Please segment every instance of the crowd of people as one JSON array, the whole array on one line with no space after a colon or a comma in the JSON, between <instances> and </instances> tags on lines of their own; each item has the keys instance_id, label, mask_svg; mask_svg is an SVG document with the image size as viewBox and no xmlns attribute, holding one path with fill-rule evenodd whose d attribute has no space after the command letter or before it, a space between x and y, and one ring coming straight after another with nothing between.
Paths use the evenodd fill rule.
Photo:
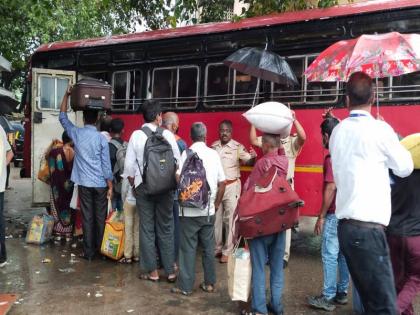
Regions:
<instances>
[{"instance_id":1,"label":"crowd of people","mask_svg":"<svg viewBox=\"0 0 420 315\"><path fill-rule=\"evenodd\" d=\"M265 133L258 138L256 128L250 126L250 143L263 151L260 158L252 147L248 150L233 138L232 121L224 120L219 123L219 140L207 146L207 125L196 121L190 128L191 147L177 135L180 123L177 115L172 112L163 113L159 101L147 100L142 107L144 125L132 134L128 143L123 140L124 122L120 119L104 118L97 129L98 111L83 110L84 128L76 127L67 117L69 89L62 100L59 120L65 131L60 142L48 150L46 157L51 170L51 212L55 220L54 232L57 237L70 238L77 225L81 222L83 234L83 251L80 256L89 261L101 257L100 250L109 204L116 210L124 212L125 230L124 255L120 263L140 262L139 279L156 282L162 279L158 269L163 268L166 281L174 284L171 293L188 296L194 292L197 249L202 248L202 264L204 277L199 286L204 292L213 293L216 287L215 257L226 264L238 238L235 232L235 211L242 191L248 191L273 165L293 188L295 160L303 148L307 135L293 112L295 134L282 139L279 135ZM418 244L420 236L420 170L413 170L412 156L399 142L398 136L382 117L372 118L371 108L374 98L372 80L364 73L354 73L348 81L346 95L350 116L340 122L328 109L320 125L323 147L329 152L324 158L323 197L314 233L322 236L323 285L321 294L309 297L308 305L331 312L338 305L348 304L349 284L353 282L353 309L360 314L414 314L412 302L420 288L420 253ZM290 230L282 231L248 240L252 268L251 311L242 314L283 314L282 293L284 285L283 270L287 266L290 255ZM199 201L206 206L198 208L187 202L189 191L183 191L183 176L194 164L196 180L200 180L200 174L205 177L202 183L189 188L205 191ZM4 166L11 160L10 149L5 141L0 149L0 164ZM253 166L251 174L242 186L240 175L240 165ZM79 218L72 214L71 203L76 190L80 206ZM0 265L7 260L3 232L0 236ZM265 271L268 264L270 272L270 298L267 304ZM2 207L4 185L0 183L0 211ZM0 232L4 230L4 220L0 214Z\"/></svg>"}]
</instances>

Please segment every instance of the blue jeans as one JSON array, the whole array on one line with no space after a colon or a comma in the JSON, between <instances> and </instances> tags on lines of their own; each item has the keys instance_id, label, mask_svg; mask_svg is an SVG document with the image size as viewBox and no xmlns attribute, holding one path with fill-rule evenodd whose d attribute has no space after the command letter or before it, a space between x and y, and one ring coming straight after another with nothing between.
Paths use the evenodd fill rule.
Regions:
<instances>
[{"instance_id":1,"label":"blue jeans","mask_svg":"<svg viewBox=\"0 0 420 315\"><path fill-rule=\"evenodd\" d=\"M324 280L323 289L323 295L328 299L333 299L336 295L337 292L343 292L347 293L350 279L349 272L345 259L345 258L340 250L337 232L338 220L334 214L329 214L325 217L325 221L323 229L322 254ZM338 266L339 280L337 283L337 268Z\"/></svg>"},{"instance_id":2,"label":"blue jeans","mask_svg":"<svg viewBox=\"0 0 420 315\"><path fill-rule=\"evenodd\" d=\"M250 240L249 243L252 267L252 310L257 313L266 314L268 313L266 302L265 266L267 256L268 258L270 269L270 287L271 297L270 302L273 312L277 315L282 314L283 308L281 301L282 292L284 283L283 266L283 261L285 246L285 232L282 232L274 234L260 237Z\"/></svg>"}]
</instances>

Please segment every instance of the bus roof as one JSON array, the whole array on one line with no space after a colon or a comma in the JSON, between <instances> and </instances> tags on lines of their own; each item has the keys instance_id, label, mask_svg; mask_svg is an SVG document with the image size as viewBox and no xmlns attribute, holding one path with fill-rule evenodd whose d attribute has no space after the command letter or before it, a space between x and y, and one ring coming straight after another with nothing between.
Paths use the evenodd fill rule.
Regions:
<instances>
[{"instance_id":1,"label":"bus roof","mask_svg":"<svg viewBox=\"0 0 420 315\"><path fill-rule=\"evenodd\" d=\"M144 41L150 41L205 34L220 33L276 25L321 19L325 19L349 15L360 14L378 11L384 11L419 6L418 0L402 0L398 1L392 0L376 0L331 7L324 9L315 9L274 14L265 16L243 19L237 22L222 22L201 24L170 29L166 29L112 36L79 40L57 42L41 45L35 52L55 51L65 49L83 48Z\"/></svg>"}]
</instances>

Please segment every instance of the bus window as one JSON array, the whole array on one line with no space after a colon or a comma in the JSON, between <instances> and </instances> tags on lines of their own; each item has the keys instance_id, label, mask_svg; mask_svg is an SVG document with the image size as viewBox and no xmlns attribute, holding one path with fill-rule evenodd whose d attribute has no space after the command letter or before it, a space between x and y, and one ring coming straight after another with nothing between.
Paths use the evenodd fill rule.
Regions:
<instances>
[{"instance_id":1,"label":"bus window","mask_svg":"<svg viewBox=\"0 0 420 315\"><path fill-rule=\"evenodd\" d=\"M186 107L190 108L195 106L197 102L198 86L198 68L180 68L178 78L178 107Z\"/></svg>"},{"instance_id":2,"label":"bus window","mask_svg":"<svg viewBox=\"0 0 420 315\"><path fill-rule=\"evenodd\" d=\"M234 71L222 63L216 64L208 64L206 68L206 73L205 104L209 106L218 106L223 105L232 104L233 84Z\"/></svg>"},{"instance_id":3,"label":"bus window","mask_svg":"<svg viewBox=\"0 0 420 315\"><path fill-rule=\"evenodd\" d=\"M181 66L183 67L161 68L157 68L153 70L152 87L152 98L160 100L161 103L164 108L171 108L175 107L180 108L195 108L197 104L198 88L198 67L194 66Z\"/></svg>"},{"instance_id":4,"label":"bus window","mask_svg":"<svg viewBox=\"0 0 420 315\"><path fill-rule=\"evenodd\" d=\"M252 104L255 95L257 84L257 78L253 76L242 73L238 71L235 71L235 83L234 90L235 100L234 105L248 105Z\"/></svg>"},{"instance_id":5,"label":"bus window","mask_svg":"<svg viewBox=\"0 0 420 315\"><path fill-rule=\"evenodd\" d=\"M339 81L335 82L306 82L306 103L316 104L317 103L330 103L338 101L338 95ZM306 68L315 60L316 56L307 57L307 61Z\"/></svg>"},{"instance_id":6,"label":"bus window","mask_svg":"<svg viewBox=\"0 0 420 315\"><path fill-rule=\"evenodd\" d=\"M69 79L65 78L58 78L50 76L41 76L40 79L39 93L40 97L40 101L39 103L40 109L47 109L58 110L60 106L62 99L67 88L69 83Z\"/></svg>"},{"instance_id":7,"label":"bus window","mask_svg":"<svg viewBox=\"0 0 420 315\"><path fill-rule=\"evenodd\" d=\"M390 90L390 98L395 99L420 99L420 71L396 77L392 77L392 87Z\"/></svg>"},{"instance_id":8,"label":"bus window","mask_svg":"<svg viewBox=\"0 0 420 315\"><path fill-rule=\"evenodd\" d=\"M141 92L142 78L141 71L137 70L133 70L131 71L118 71L113 74L113 88L114 92L112 106L113 110L136 110L136 109L140 103L141 96Z\"/></svg>"},{"instance_id":9,"label":"bus window","mask_svg":"<svg viewBox=\"0 0 420 315\"><path fill-rule=\"evenodd\" d=\"M273 83L272 88L272 96L274 101L278 101L282 103L302 103L305 101L304 94L305 85L305 81L303 77L303 73L305 68L305 57L294 57L290 58L287 58L287 61L295 75L298 81L299 85L295 86L286 86L282 84Z\"/></svg>"}]
</instances>

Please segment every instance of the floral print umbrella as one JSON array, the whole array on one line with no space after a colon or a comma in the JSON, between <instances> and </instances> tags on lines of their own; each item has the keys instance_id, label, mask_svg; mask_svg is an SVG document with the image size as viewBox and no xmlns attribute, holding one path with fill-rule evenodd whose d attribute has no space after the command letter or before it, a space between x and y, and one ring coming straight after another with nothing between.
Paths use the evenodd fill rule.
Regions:
<instances>
[{"instance_id":1,"label":"floral print umbrella","mask_svg":"<svg viewBox=\"0 0 420 315\"><path fill-rule=\"evenodd\" d=\"M312 63L304 73L309 81L347 81L352 73L361 71L373 78L381 78L389 76L398 76L420 70L420 34L401 34L397 32L375 35L363 35L355 39L339 41L322 52Z\"/></svg>"}]
</instances>

